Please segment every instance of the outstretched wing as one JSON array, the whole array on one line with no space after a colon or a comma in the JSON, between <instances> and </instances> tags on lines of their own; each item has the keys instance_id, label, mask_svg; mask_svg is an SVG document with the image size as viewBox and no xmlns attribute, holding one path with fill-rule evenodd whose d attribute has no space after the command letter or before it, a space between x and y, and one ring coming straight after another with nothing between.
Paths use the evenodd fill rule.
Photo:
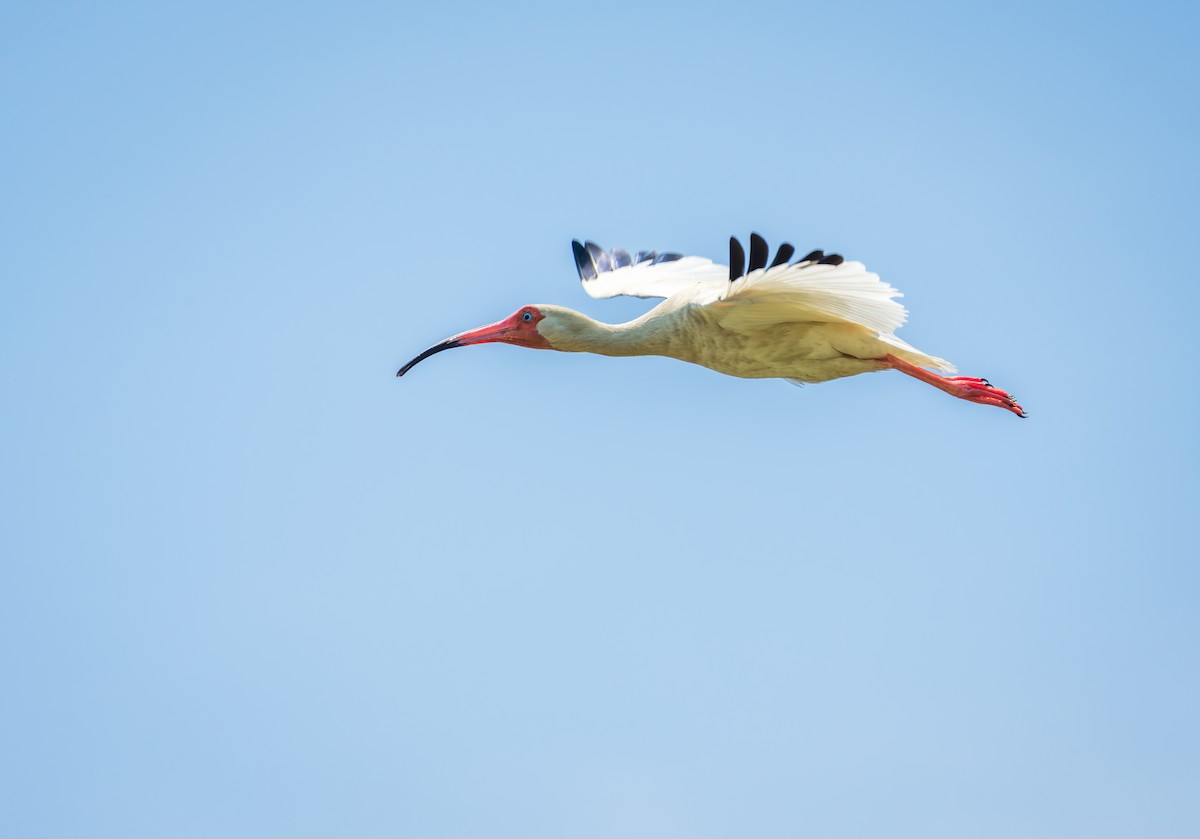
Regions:
<instances>
[{"instance_id":1,"label":"outstretched wing","mask_svg":"<svg viewBox=\"0 0 1200 839\"><path fill-rule=\"evenodd\" d=\"M774 261L768 267L766 260L769 253L766 242L756 234L752 234L749 272L742 274L741 246L736 239L731 240L731 261L730 282L727 292L711 304L721 326L739 332L749 332L786 322L837 322L855 324L884 335L890 334L905 322L907 314L903 306L893 299L902 295L859 262L847 262L839 255L814 251L792 263L788 262L795 250L788 244L782 245Z\"/></svg>"},{"instance_id":2,"label":"outstretched wing","mask_svg":"<svg viewBox=\"0 0 1200 839\"><path fill-rule=\"evenodd\" d=\"M621 295L664 298L688 291L691 303L712 307L721 326L737 332L748 332L785 322L837 322L855 324L887 336L906 322L907 312L895 299L903 295L858 262L846 262L842 256L815 250L792 262L795 247L785 242L770 262L770 247L760 235L751 233L748 265L746 253L737 238L731 237L729 266L702 257L641 251L633 255L617 247L607 251L592 242L572 242L576 264L586 293L595 299Z\"/></svg>"},{"instance_id":3,"label":"outstretched wing","mask_svg":"<svg viewBox=\"0 0 1200 839\"><path fill-rule=\"evenodd\" d=\"M594 243L573 241L572 245L576 264L585 292L593 298L607 298L623 295L645 298L666 298L681 292L711 285L714 293L720 293L726 285L727 268L702 257L650 251L640 251L633 255L620 248L605 250Z\"/></svg>"}]
</instances>

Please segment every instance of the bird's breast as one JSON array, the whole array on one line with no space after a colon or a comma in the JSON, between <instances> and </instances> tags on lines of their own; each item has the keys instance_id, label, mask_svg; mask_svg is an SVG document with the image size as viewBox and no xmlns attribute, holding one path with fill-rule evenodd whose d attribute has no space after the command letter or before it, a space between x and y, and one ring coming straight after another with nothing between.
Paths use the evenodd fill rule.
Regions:
<instances>
[{"instance_id":1,"label":"bird's breast","mask_svg":"<svg viewBox=\"0 0 1200 839\"><path fill-rule=\"evenodd\" d=\"M750 332L739 332L726 329L706 317L693 317L669 334L660 354L701 365L725 374L745 378L790 378L810 382L820 382L880 369L877 363L869 359L878 355L867 344L863 328L848 324L822 323L783 323Z\"/></svg>"}]
</instances>

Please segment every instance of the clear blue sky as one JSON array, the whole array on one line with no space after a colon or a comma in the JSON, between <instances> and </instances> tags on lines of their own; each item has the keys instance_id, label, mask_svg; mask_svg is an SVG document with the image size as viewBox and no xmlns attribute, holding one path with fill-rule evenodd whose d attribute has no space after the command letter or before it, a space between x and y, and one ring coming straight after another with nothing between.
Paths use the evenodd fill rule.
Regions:
<instances>
[{"instance_id":1,"label":"clear blue sky","mask_svg":"<svg viewBox=\"0 0 1200 839\"><path fill-rule=\"evenodd\" d=\"M548 4L481 8L470 4L12 3L0 11L0 351L5 393L0 420L0 834L9 837L994 837L1200 836L1200 596L1195 332L1200 18L1189 3ZM895 373L805 387L733 379L666 359L604 359L491 346L438 355L398 381L396 367L435 340L543 301L622 321L646 303L586 299L574 277L570 239L723 256L728 235L753 231L858 258L906 293L905 339L1017 394L1032 419L959 401Z\"/></svg>"}]
</instances>

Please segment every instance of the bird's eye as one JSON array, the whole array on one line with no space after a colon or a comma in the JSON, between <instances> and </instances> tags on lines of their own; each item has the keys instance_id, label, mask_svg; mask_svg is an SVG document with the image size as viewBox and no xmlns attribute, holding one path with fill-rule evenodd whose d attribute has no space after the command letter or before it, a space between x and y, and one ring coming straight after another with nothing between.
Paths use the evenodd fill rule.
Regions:
<instances>
[{"instance_id":1,"label":"bird's eye","mask_svg":"<svg viewBox=\"0 0 1200 839\"><path fill-rule=\"evenodd\" d=\"M532 312L527 311L522 314L522 319L527 322L532 320Z\"/></svg>"}]
</instances>

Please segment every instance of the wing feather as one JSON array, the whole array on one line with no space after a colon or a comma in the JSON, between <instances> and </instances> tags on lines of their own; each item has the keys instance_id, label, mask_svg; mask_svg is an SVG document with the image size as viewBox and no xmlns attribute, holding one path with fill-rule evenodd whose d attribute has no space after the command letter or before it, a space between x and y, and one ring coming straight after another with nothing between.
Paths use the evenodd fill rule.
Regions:
<instances>
[{"instance_id":1,"label":"wing feather","mask_svg":"<svg viewBox=\"0 0 1200 839\"><path fill-rule=\"evenodd\" d=\"M769 267L764 267L769 253L766 243L755 233L751 240L750 271L742 276L745 254L736 239L730 239L731 265L737 265L736 270L703 257L641 250L634 255L618 247L607 251L592 242L572 242L578 272L586 293L595 299L623 295L644 298L667 298L686 292L690 304L711 306L723 328L746 333L787 322L838 322L855 324L887 336L904 324L908 313L895 299L903 295L858 262L846 261L839 255L815 250L789 265L794 248L786 243Z\"/></svg>"},{"instance_id":2,"label":"wing feather","mask_svg":"<svg viewBox=\"0 0 1200 839\"><path fill-rule=\"evenodd\" d=\"M857 324L882 334L889 334L903 325L907 316L906 309L894 300L902 294L867 270L862 263L818 256L819 262L811 262L812 253L799 263L754 271L732 284L727 295L712 305L720 314L720 325L736 331L752 331L785 322L827 321Z\"/></svg>"},{"instance_id":3,"label":"wing feather","mask_svg":"<svg viewBox=\"0 0 1200 839\"><path fill-rule=\"evenodd\" d=\"M627 251L616 247L608 252L592 242L579 243L575 240L572 244L578 272L586 293L593 298L607 298L623 295L644 298L666 298L686 290L710 290L717 294L726 287L727 268L706 258L670 252L639 251L632 258Z\"/></svg>"}]
</instances>

